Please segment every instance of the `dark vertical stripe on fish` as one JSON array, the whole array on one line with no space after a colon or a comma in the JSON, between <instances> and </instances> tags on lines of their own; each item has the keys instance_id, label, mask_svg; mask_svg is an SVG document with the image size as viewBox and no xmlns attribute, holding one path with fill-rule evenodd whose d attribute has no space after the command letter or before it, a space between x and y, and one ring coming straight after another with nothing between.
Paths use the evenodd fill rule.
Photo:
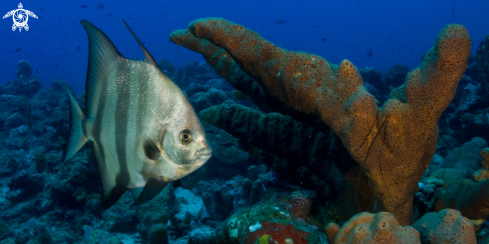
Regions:
<instances>
[{"instance_id":1,"label":"dark vertical stripe on fish","mask_svg":"<svg viewBox=\"0 0 489 244\"><path fill-rule=\"evenodd\" d=\"M120 170L116 177L116 185L119 186L126 187L130 181L130 177L128 169L128 165L126 145L126 139L127 135L130 103L131 85L132 74L126 70L130 70L130 66L129 62L122 62L117 72L118 76L116 78L117 95L116 106L114 113L115 131L115 142Z\"/></svg>"},{"instance_id":2,"label":"dark vertical stripe on fish","mask_svg":"<svg viewBox=\"0 0 489 244\"><path fill-rule=\"evenodd\" d=\"M98 150L98 155L101 157L96 160L100 160L103 165L107 168L106 163L106 158L104 148L102 144L101 138L102 134L102 124L104 111L106 107L106 96L108 81L104 80L105 81L99 81L101 93L98 97L99 101L92 101L97 104L95 116L93 124L93 129L92 134L94 138L94 141ZM86 105L88 109L88 104L86 101ZM99 169L105 171L108 169ZM97 98L92 99L98 99Z\"/></svg>"}]
</instances>

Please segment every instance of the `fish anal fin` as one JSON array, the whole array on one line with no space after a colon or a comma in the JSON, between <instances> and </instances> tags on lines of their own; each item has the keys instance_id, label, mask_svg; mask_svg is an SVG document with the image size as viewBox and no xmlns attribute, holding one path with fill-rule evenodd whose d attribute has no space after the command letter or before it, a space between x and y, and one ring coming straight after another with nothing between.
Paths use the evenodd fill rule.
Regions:
<instances>
[{"instance_id":1,"label":"fish anal fin","mask_svg":"<svg viewBox=\"0 0 489 244\"><path fill-rule=\"evenodd\" d=\"M136 205L139 205L148 201L152 199L157 195L167 186L169 182L168 182L154 178L150 178L146 183L144 187L137 198L135 202Z\"/></svg>"},{"instance_id":2,"label":"fish anal fin","mask_svg":"<svg viewBox=\"0 0 489 244\"><path fill-rule=\"evenodd\" d=\"M181 179L180 179L173 181L172 186L175 187L181 187L182 186L182 182Z\"/></svg>"},{"instance_id":3,"label":"fish anal fin","mask_svg":"<svg viewBox=\"0 0 489 244\"><path fill-rule=\"evenodd\" d=\"M109 208L115 204L119 199L127 190L127 188L122 186L114 186L110 191L106 197L104 193L104 197L102 200L101 205L104 210L108 209Z\"/></svg>"},{"instance_id":4,"label":"fish anal fin","mask_svg":"<svg viewBox=\"0 0 489 244\"><path fill-rule=\"evenodd\" d=\"M125 20L122 20L126 27L130 32L133 36L139 45L143 52L145 56L145 61L148 63L153 65L157 67L157 66L156 62L152 56L147 50L136 35L129 26L126 22Z\"/></svg>"}]
</instances>

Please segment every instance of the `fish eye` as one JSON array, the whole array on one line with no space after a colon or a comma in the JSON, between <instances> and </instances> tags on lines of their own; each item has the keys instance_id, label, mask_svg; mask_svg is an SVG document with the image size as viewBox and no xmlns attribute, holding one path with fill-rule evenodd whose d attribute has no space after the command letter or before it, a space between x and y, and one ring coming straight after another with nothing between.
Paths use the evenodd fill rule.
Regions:
<instances>
[{"instance_id":1,"label":"fish eye","mask_svg":"<svg viewBox=\"0 0 489 244\"><path fill-rule=\"evenodd\" d=\"M180 139L184 142L188 143L191 142L192 138L192 136L190 130L183 130L180 134Z\"/></svg>"}]
</instances>

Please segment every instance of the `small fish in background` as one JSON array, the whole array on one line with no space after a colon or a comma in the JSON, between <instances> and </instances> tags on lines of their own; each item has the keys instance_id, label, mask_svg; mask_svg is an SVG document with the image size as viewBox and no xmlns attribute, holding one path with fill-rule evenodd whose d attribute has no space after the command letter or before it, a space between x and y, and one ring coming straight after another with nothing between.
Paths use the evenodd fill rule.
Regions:
<instances>
[{"instance_id":1,"label":"small fish in background","mask_svg":"<svg viewBox=\"0 0 489 244\"><path fill-rule=\"evenodd\" d=\"M102 3L98 3L98 9L104 9L105 7L106 6Z\"/></svg>"},{"instance_id":2,"label":"small fish in background","mask_svg":"<svg viewBox=\"0 0 489 244\"><path fill-rule=\"evenodd\" d=\"M287 20L277 20L272 23L279 25L284 24L288 22Z\"/></svg>"},{"instance_id":3,"label":"small fish in background","mask_svg":"<svg viewBox=\"0 0 489 244\"><path fill-rule=\"evenodd\" d=\"M87 5L81 5L80 8L87 8L89 6Z\"/></svg>"},{"instance_id":4,"label":"small fish in background","mask_svg":"<svg viewBox=\"0 0 489 244\"><path fill-rule=\"evenodd\" d=\"M77 51L79 51L80 50L80 46L78 46Z\"/></svg>"},{"instance_id":5,"label":"small fish in background","mask_svg":"<svg viewBox=\"0 0 489 244\"><path fill-rule=\"evenodd\" d=\"M92 146L101 176L103 189L102 208L107 209L114 205L125 191L131 191L135 204L141 204L150 200L158 194L172 181L176 181L201 167L213 154L205 136L205 132L192 106L180 88L159 69L154 59L124 20L123 21L145 55L145 61L124 58L104 32L86 20L80 22L89 36L89 59L88 63L86 105L87 117L83 112L69 90L66 89L69 98L70 118L69 131L63 157L64 162L69 159L88 141L93 141Z\"/></svg>"},{"instance_id":6,"label":"small fish in background","mask_svg":"<svg viewBox=\"0 0 489 244\"><path fill-rule=\"evenodd\" d=\"M73 22L72 25L75 25L76 23L77 22Z\"/></svg>"},{"instance_id":7,"label":"small fish in background","mask_svg":"<svg viewBox=\"0 0 489 244\"><path fill-rule=\"evenodd\" d=\"M44 7L41 7L39 10L39 11L43 11Z\"/></svg>"},{"instance_id":8,"label":"small fish in background","mask_svg":"<svg viewBox=\"0 0 489 244\"><path fill-rule=\"evenodd\" d=\"M15 51L15 53L17 53L21 51L21 48L17 48Z\"/></svg>"},{"instance_id":9,"label":"small fish in background","mask_svg":"<svg viewBox=\"0 0 489 244\"><path fill-rule=\"evenodd\" d=\"M326 42L327 40L325 38L321 38L322 41Z\"/></svg>"},{"instance_id":10,"label":"small fish in background","mask_svg":"<svg viewBox=\"0 0 489 244\"><path fill-rule=\"evenodd\" d=\"M39 75L39 70L38 69L35 70L37 75L38 73Z\"/></svg>"},{"instance_id":11,"label":"small fish in background","mask_svg":"<svg viewBox=\"0 0 489 244\"><path fill-rule=\"evenodd\" d=\"M372 50L368 50L370 51L366 52L368 57L369 57L369 58L373 56L373 54Z\"/></svg>"},{"instance_id":12,"label":"small fish in background","mask_svg":"<svg viewBox=\"0 0 489 244\"><path fill-rule=\"evenodd\" d=\"M109 13L106 15L110 16L113 14Z\"/></svg>"}]
</instances>

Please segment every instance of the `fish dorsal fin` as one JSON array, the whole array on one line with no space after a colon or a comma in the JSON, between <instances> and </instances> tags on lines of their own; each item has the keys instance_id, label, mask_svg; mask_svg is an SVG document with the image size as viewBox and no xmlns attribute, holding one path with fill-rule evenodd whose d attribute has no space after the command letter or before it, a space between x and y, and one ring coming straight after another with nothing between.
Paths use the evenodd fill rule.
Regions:
<instances>
[{"instance_id":1,"label":"fish dorsal fin","mask_svg":"<svg viewBox=\"0 0 489 244\"><path fill-rule=\"evenodd\" d=\"M124 58L119 52L111 41L104 32L99 29L91 23L85 20L81 20L80 22L87 33L89 40L89 59L86 84L86 103L87 115L89 118L94 116L93 112L97 105L94 99L96 92L101 90L101 86L106 82L109 72L114 65Z\"/></svg>"},{"instance_id":2,"label":"fish dorsal fin","mask_svg":"<svg viewBox=\"0 0 489 244\"><path fill-rule=\"evenodd\" d=\"M157 66L157 65L154 59L150 53L147 50L136 35L129 26L126 22L125 20L122 20L126 27L130 32L133 36L139 45L143 52L145 56L145 60L146 62L155 66Z\"/></svg>"}]
</instances>

